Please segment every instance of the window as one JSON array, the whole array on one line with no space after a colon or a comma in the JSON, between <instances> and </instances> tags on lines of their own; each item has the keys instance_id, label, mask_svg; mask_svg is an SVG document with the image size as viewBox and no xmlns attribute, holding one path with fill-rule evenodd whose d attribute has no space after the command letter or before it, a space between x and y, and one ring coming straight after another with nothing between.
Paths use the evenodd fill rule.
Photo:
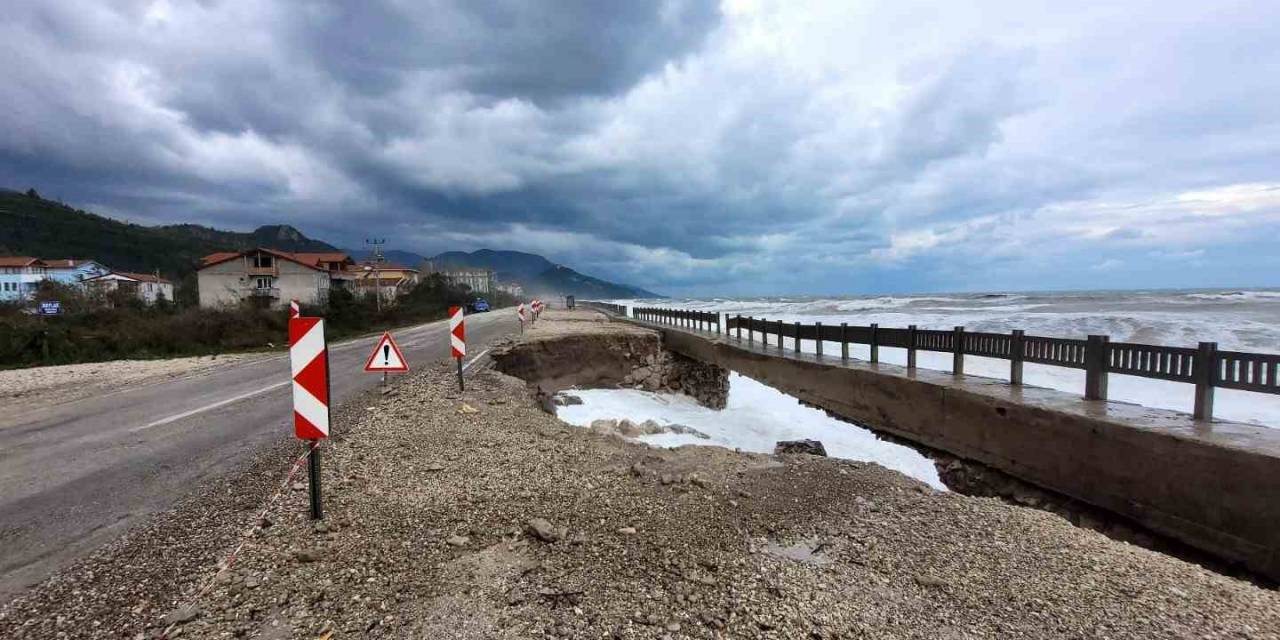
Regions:
<instances>
[{"instance_id":1,"label":"window","mask_svg":"<svg viewBox=\"0 0 1280 640\"><path fill-rule=\"evenodd\" d=\"M261 290L262 289L268 289L272 288L272 279L268 277L257 277L256 280L256 288Z\"/></svg>"},{"instance_id":2,"label":"window","mask_svg":"<svg viewBox=\"0 0 1280 640\"><path fill-rule=\"evenodd\" d=\"M273 265L273 257L269 255L257 254L254 259L254 268L271 268Z\"/></svg>"}]
</instances>

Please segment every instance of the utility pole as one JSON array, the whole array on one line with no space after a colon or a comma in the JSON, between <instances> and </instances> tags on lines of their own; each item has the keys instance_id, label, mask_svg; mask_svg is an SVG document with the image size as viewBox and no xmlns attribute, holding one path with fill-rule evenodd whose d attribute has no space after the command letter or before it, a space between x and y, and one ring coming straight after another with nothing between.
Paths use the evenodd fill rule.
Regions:
<instances>
[{"instance_id":1,"label":"utility pole","mask_svg":"<svg viewBox=\"0 0 1280 640\"><path fill-rule=\"evenodd\" d=\"M380 266L384 261L384 257L382 251L382 247L386 242L386 238L378 239L366 239L365 243L372 246L372 257L374 264L373 270L375 277L375 283L374 290L377 301L377 309L380 314L381 310L381 293Z\"/></svg>"}]
</instances>

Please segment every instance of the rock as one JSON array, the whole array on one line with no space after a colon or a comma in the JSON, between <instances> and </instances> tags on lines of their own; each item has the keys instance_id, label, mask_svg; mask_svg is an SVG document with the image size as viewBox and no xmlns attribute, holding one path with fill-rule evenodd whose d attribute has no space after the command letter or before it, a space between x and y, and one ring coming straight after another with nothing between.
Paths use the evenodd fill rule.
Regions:
<instances>
[{"instance_id":1,"label":"rock","mask_svg":"<svg viewBox=\"0 0 1280 640\"><path fill-rule=\"evenodd\" d=\"M680 631L681 627L681 624L675 621L668 623L665 627L667 631L674 633Z\"/></svg>"},{"instance_id":2,"label":"rock","mask_svg":"<svg viewBox=\"0 0 1280 640\"><path fill-rule=\"evenodd\" d=\"M249 576L244 579L243 584L245 588L252 589L258 588L261 584L260 578L253 576Z\"/></svg>"},{"instance_id":3,"label":"rock","mask_svg":"<svg viewBox=\"0 0 1280 640\"><path fill-rule=\"evenodd\" d=\"M628 536L635 535L638 531L633 527L628 527L630 526L617 529L617 533L621 535Z\"/></svg>"},{"instance_id":4,"label":"rock","mask_svg":"<svg viewBox=\"0 0 1280 640\"><path fill-rule=\"evenodd\" d=\"M630 470L632 474L636 477L643 477L645 474L645 469L642 464L636 463L631 466Z\"/></svg>"},{"instance_id":5,"label":"rock","mask_svg":"<svg viewBox=\"0 0 1280 640\"><path fill-rule=\"evenodd\" d=\"M449 546L458 547L466 546L470 542L469 537L458 535L454 535L447 539L446 542Z\"/></svg>"},{"instance_id":6,"label":"rock","mask_svg":"<svg viewBox=\"0 0 1280 640\"><path fill-rule=\"evenodd\" d=\"M306 485L301 482L294 482L291 487L293 491L302 491L306 489Z\"/></svg>"},{"instance_id":7,"label":"rock","mask_svg":"<svg viewBox=\"0 0 1280 640\"><path fill-rule=\"evenodd\" d=\"M557 394L553 399L554 404L558 406L570 406L583 404L583 400L578 396L566 394Z\"/></svg>"},{"instance_id":8,"label":"rock","mask_svg":"<svg viewBox=\"0 0 1280 640\"><path fill-rule=\"evenodd\" d=\"M424 470L428 472L436 472L443 471L447 468L443 465L439 464L431 464L426 466Z\"/></svg>"},{"instance_id":9,"label":"rock","mask_svg":"<svg viewBox=\"0 0 1280 640\"><path fill-rule=\"evenodd\" d=\"M164 625L184 624L191 621L198 617L201 613L200 609L192 605L177 608L164 618Z\"/></svg>"},{"instance_id":10,"label":"rock","mask_svg":"<svg viewBox=\"0 0 1280 640\"><path fill-rule=\"evenodd\" d=\"M561 534L548 520L541 518L533 518L527 522L527 530L536 537L541 540L548 543L553 543L561 539Z\"/></svg>"},{"instance_id":11,"label":"rock","mask_svg":"<svg viewBox=\"0 0 1280 640\"><path fill-rule=\"evenodd\" d=\"M692 473L688 475L688 481L700 487L705 488L709 486L709 481L704 477L697 473Z\"/></svg>"},{"instance_id":12,"label":"rock","mask_svg":"<svg viewBox=\"0 0 1280 640\"><path fill-rule=\"evenodd\" d=\"M323 522L318 522L313 525L313 531L318 534L322 534L330 532L331 528L327 523Z\"/></svg>"},{"instance_id":13,"label":"rock","mask_svg":"<svg viewBox=\"0 0 1280 640\"><path fill-rule=\"evenodd\" d=\"M317 561L319 558L319 551L312 549L299 549L294 552L294 558L301 563L309 563Z\"/></svg>"},{"instance_id":14,"label":"rock","mask_svg":"<svg viewBox=\"0 0 1280 640\"><path fill-rule=\"evenodd\" d=\"M805 454L826 457L827 455L825 448L820 441L808 439L803 440L785 441L778 441L775 446L774 454Z\"/></svg>"},{"instance_id":15,"label":"rock","mask_svg":"<svg viewBox=\"0 0 1280 640\"><path fill-rule=\"evenodd\" d=\"M935 588L947 586L948 582L941 578L933 576L923 575L915 575L915 581L921 586Z\"/></svg>"}]
</instances>

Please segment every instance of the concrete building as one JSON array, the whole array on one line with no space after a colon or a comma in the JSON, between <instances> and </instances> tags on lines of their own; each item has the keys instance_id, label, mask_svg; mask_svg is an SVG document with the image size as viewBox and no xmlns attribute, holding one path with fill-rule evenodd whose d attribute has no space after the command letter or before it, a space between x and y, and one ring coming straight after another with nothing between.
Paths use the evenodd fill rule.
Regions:
<instances>
[{"instance_id":1,"label":"concrete building","mask_svg":"<svg viewBox=\"0 0 1280 640\"><path fill-rule=\"evenodd\" d=\"M111 269L93 259L41 259L46 267L46 278L65 285L78 285L92 278L110 273Z\"/></svg>"},{"instance_id":2,"label":"concrete building","mask_svg":"<svg viewBox=\"0 0 1280 640\"><path fill-rule=\"evenodd\" d=\"M473 293L490 295L496 291L496 279L494 270L478 268L460 268L441 271L441 275L452 285L466 287Z\"/></svg>"},{"instance_id":3,"label":"concrete building","mask_svg":"<svg viewBox=\"0 0 1280 640\"><path fill-rule=\"evenodd\" d=\"M33 257L16 256L18 257L0 257L0 301L6 302L25 301L30 299L35 292L40 281L47 277L47 268L43 261Z\"/></svg>"},{"instance_id":4,"label":"concrete building","mask_svg":"<svg viewBox=\"0 0 1280 640\"><path fill-rule=\"evenodd\" d=\"M383 300L389 302L406 293L420 282L420 273L418 269L386 263L365 262L346 268L351 277L348 286L355 295L371 295L376 291L381 295Z\"/></svg>"},{"instance_id":5,"label":"concrete building","mask_svg":"<svg viewBox=\"0 0 1280 640\"><path fill-rule=\"evenodd\" d=\"M83 285L88 289L106 294L118 291L130 292L149 306L161 299L173 301L173 285L170 281L153 274L143 274L111 271L104 274L88 278L83 281Z\"/></svg>"},{"instance_id":6,"label":"concrete building","mask_svg":"<svg viewBox=\"0 0 1280 640\"><path fill-rule=\"evenodd\" d=\"M41 259L46 266L46 278L62 284L73 285L80 284L89 279L110 273L111 269L95 260L91 259Z\"/></svg>"},{"instance_id":7,"label":"concrete building","mask_svg":"<svg viewBox=\"0 0 1280 640\"><path fill-rule=\"evenodd\" d=\"M205 257L197 272L200 306L205 307L219 307L234 306L247 302L269 307L281 307L296 299L305 304L327 304L331 287L344 285L355 278L350 269L356 263L345 253L292 253L263 248L257 248L243 251L215 253Z\"/></svg>"},{"instance_id":8,"label":"concrete building","mask_svg":"<svg viewBox=\"0 0 1280 640\"><path fill-rule=\"evenodd\" d=\"M508 294L514 297L519 298L523 296L523 288L520 284L514 283L499 283L495 285L495 291Z\"/></svg>"}]
</instances>

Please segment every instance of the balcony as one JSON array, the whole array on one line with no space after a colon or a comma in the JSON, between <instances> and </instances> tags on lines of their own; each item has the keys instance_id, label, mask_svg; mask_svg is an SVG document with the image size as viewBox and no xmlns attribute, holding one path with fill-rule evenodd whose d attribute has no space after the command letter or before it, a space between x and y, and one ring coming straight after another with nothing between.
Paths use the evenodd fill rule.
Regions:
<instances>
[{"instance_id":1,"label":"balcony","mask_svg":"<svg viewBox=\"0 0 1280 640\"><path fill-rule=\"evenodd\" d=\"M275 266L260 267L250 266L246 269L249 276L269 276L274 277L278 276L278 268Z\"/></svg>"},{"instance_id":2,"label":"balcony","mask_svg":"<svg viewBox=\"0 0 1280 640\"><path fill-rule=\"evenodd\" d=\"M280 290L277 288L254 288L249 290L248 295L254 298L261 298L278 299L280 296Z\"/></svg>"}]
</instances>

